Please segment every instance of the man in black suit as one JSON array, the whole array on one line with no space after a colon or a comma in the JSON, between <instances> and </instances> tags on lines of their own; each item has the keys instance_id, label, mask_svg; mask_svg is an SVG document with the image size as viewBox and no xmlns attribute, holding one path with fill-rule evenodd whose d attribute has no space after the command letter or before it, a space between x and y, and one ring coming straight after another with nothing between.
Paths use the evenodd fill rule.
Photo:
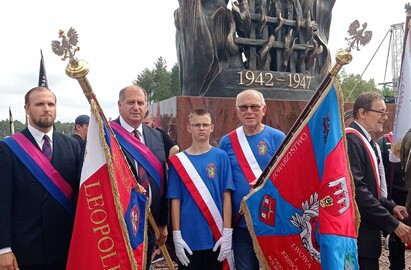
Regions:
<instances>
[{"instance_id":1,"label":"man in black suit","mask_svg":"<svg viewBox=\"0 0 411 270\"><path fill-rule=\"evenodd\" d=\"M351 170L354 179L355 189L355 197L359 210L361 216L361 220L357 239L359 262L360 269L372 270L379 269L379 257L381 254L381 230L387 233L396 233L403 243L411 242L411 228L400 221L409 217L405 207L397 205L380 195L380 182L378 168L378 159L376 153L375 142L371 140L371 133L378 133L382 132L384 122L388 119L388 114L383 96L375 92L366 92L359 95L354 103L353 112L353 116L354 120L346 130L347 144Z\"/></svg>"},{"instance_id":2,"label":"man in black suit","mask_svg":"<svg viewBox=\"0 0 411 270\"><path fill-rule=\"evenodd\" d=\"M411 129L409 129L402 139L400 150L400 159L404 169L405 175L405 179L407 191L408 191L406 201L406 207L408 212L411 212ZM408 219L408 224L411 225L411 219Z\"/></svg>"},{"instance_id":3,"label":"man in black suit","mask_svg":"<svg viewBox=\"0 0 411 270\"><path fill-rule=\"evenodd\" d=\"M404 169L400 160L391 149L393 137L393 133L390 132L380 137L377 142L381 150L381 155L385 173L385 177L387 182L387 198L395 202L396 204L406 206L407 191L405 182ZM389 252L390 270L401 270L405 269L405 246L396 234L386 236L386 245L388 245Z\"/></svg>"},{"instance_id":4,"label":"man in black suit","mask_svg":"<svg viewBox=\"0 0 411 270\"><path fill-rule=\"evenodd\" d=\"M20 269L25 270L46 269L61 270L65 269L73 225L75 204L77 198L81 167L80 145L76 140L53 130L53 126L56 116L56 96L46 87L35 87L25 94L25 111L29 118L28 127L21 132L0 142L0 269ZM43 172L47 168L51 170L55 169L54 174L61 174L59 179L52 175L43 176L32 169L36 168ZM49 186L57 182L64 189L56 188L60 191L63 190L63 197ZM42 155L41 148L48 146L46 153ZM35 161L31 164L26 162L31 158ZM24 149L23 154L18 152L17 149Z\"/></svg>"},{"instance_id":5,"label":"man in black suit","mask_svg":"<svg viewBox=\"0 0 411 270\"><path fill-rule=\"evenodd\" d=\"M138 133L138 138L151 152L159 162L162 168L163 179L165 179L166 171L165 162L166 158L162 135L160 132L143 124L143 120L147 111L147 93L141 86L131 85L120 90L119 95L118 107L120 116L114 121L127 131L127 135L131 134ZM164 244L168 235L167 227L169 214L169 205L166 196L166 182L163 183L163 190L162 194L159 186L154 179L148 172L148 185L146 192L149 198L150 210L159 229L160 233L159 239L156 240L154 232L150 226L148 230L147 263L147 269L150 269L151 257L155 245L159 246ZM122 144L122 148L126 156L134 174L139 181L141 180L139 168L139 165L130 152ZM141 186L144 183L140 182Z\"/></svg>"}]
</instances>

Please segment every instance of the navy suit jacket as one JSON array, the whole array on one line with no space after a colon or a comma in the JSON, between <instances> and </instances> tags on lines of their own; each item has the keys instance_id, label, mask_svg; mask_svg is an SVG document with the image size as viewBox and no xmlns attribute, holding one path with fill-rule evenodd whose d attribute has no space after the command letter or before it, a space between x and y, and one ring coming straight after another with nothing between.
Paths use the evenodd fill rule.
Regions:
<instances>
[{"instance_id":1,"label":"navy suit jacket","mask_svg":"<svg viewBox=\"0 0 411 270\"><path fill-rule=\"evenodd\" d=\"M17 259L19 266L45 264L67 259L74 219L72 215L67 212L29 171L6 144L0 140L0 248L11 247ZM53 149L52 164L61 175L73 188L76 202L78 192L81 167L80 145L76 140L60 133L53 132ZM40 150L31 132L27 128L21 132L26 137Z\"/></svg>"},{"instance_id":2,"label":"navy suit jacket","mask_svg":"<svg viewBox=\"0 0 411 270\"><path fill-rule=\"evenodd\" d=\"M151 197L152 201L151 204L150 209L155 220L157 225L162 226L168 225L169 215L169 207L168 200L166 197L167 189L166 166L166 158L165 151L162 134L158 131L143 124L142 124L144 140L146 145L158 159L163 166L164 170L163 172L164 176L164 187L163 196L160 195L160 191L154 179L150 176L148 177L151 190ZM123 148L124 153L126 156L130 165L135 176L137 176L135 163L133 157ZM114 121L120 124L119 117Z\"/></svg>"},{"instance_id":3,"label":"navy suit jacket","mask_svg":"<svg viewBox=\"0 0 411 270\"><path fill-rule=\"evenodd\" d=\"M382 197L378 200L378 189L370 157L361 139L355 134L350 133L346 135L347 139L348 153L352 175L353 175L355 187L355 197L361 217L358 239L358 252L360 257L373 258L378 258L381 253L381 235L380 230L391 233L398 227L399 221L391 214L393 209L396 205L392 202ZM353 121L350 126L358 131L365 137L366 137L359 125Z\"/></svg>"}]
</instances>

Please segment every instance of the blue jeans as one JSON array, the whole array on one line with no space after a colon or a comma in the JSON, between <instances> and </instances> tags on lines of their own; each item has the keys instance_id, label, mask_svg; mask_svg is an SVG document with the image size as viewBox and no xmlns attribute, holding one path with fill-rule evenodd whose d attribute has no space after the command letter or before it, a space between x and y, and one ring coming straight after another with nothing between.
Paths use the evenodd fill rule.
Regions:
<instances>
[{"instance_id":1,"label":"blue jeans","mask_svg":"<svg viewBox=\"0 0 411 270\"><path fill-rule=\"evenodd\" d=\"M233 244L234 256L235 266L236 270L258 270L260 269L258 260L254 251L253 246L252 239L249 233L247 228L242 228L236 227L233 231Z\"/></svg>"}]
</instances>

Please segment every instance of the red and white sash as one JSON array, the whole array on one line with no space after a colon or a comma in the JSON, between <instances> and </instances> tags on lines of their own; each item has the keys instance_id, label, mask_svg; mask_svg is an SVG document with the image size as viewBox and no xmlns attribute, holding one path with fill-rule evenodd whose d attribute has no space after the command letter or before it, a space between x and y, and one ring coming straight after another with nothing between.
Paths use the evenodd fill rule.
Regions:
<instances>
[{"instance_id":1,"label":"red and white sash","mask_svg":"<svg viewBox=\"0 0 411 270\"><path fill-rule=\"evenodd\" d=\"M184 152L181 152L169 158L169 162L171 162L200 210L209 225L214 237L215 241L217 241L222 237L223 223L223 219L214 200L205 184L195 168ZM223 269L234 269L233 258L231 256L225 260Z\"/></svg>"},{"instance_id":2,"label":"red and white sash","mask_svg":"<svg viewBox=\"0 0 411 270\"><path fill-rule=\"evenodd\" d=\"M377 192L378 200L380 197L380 176L378 172L378 165L377 158L373 149L366 137L363 136L360 132L355 129L348 127L345 130L346 134L350 133L354 134L361 139L363 143L366 148L367 152L370 157L371 163L372 164L376 182L377 188Z\"/></svg>"},{"instance_id":3,"label":"red and white sash","mask_svg":"<svg viewBox=\"0 0 411 270\"><path fill-rule=\"evenodd\" d=\"M229 138L233 148L235 156L236 156L240 166L248 182L252 182L256 179L261 175L262 171L252 151L244 133L243 127L242 126L234 130L228 134Z\"/></svg>"}]
</instances>

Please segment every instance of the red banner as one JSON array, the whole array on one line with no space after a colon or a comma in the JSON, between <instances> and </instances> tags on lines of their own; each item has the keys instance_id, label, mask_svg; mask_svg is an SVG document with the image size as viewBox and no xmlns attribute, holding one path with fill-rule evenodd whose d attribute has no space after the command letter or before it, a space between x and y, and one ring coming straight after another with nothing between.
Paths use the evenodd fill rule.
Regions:
<instances>
[{"instance_id":1,"label":"red banner","mask_svg":"<svg viewBox=\"0 0 411 270\"><path fill-rule=\"evenodd\" d=\"M93 110L94 114L90 118L87 140L86 151L81 180L74 227L67 266L67 270L89 269L145 269L146 250L143 245L147 230L146 222L147 200L145 195L137 193L135 188L136 182L120 149L117 142L104 124L96 110Z\"/></svg>"}]
</instances>

